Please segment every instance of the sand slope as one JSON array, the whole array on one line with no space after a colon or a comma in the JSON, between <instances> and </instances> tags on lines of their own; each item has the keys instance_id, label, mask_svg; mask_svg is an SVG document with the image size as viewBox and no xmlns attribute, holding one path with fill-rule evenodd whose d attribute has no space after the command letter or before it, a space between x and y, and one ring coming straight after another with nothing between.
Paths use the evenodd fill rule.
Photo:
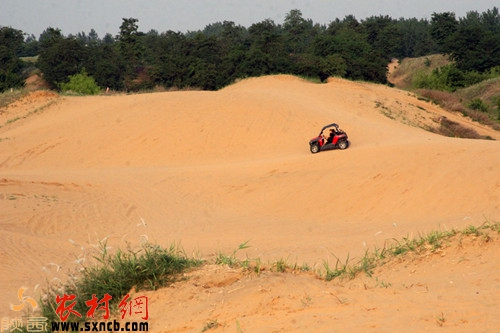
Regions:
<instances>
[{"instance_id":1,"label":"sand slope","mask_svg":"<svg viewBox=\"0 0 500 333\"><path fill-rule=\"evenodd\" d=\"M13 106L4 110L0 139L0 258L3 268L1 291L13 303L20 285L33 286L56 274L56 263L66 272L100 240L108 236L111 247L148 239L167 247L174 242L180 243L186 251L207 258L220 251L230 253L242 242L248 241L251 247L240 254L265 261L280 258L317 267L337 257L356 256L393 238L410 237L438 229L462 228L468 225L500 220L500 141L449 139L418 129L446 112L405 92L378 85L334 79L327 84L317 85L293 77L280 75L245 80L217 92L176 92L118 96L68 97L40 96L33 104ZM312 156L307 143L322 126L335 121L349 134L352 143L348 150L324 152ZM305 284L318 295L336 288L314 278L279 276L265 277L285 291L295 291L294 283ZM320 307L309 306L293 319L301 325L276 324L274 331L303 331L310 319L339 305L322 299ZM192 326L157 314L156 325L168 331L200 331L206 313ZM285 314L271 305L264 305L270 316L267 320L257 308L250 327L267 326ZM500 139L500 134L456 116L447 114L449 118L473 127L482 134ZM235 331L234 318L240 318L247 307L234 307L225 321L227 331ZM258 298L249 293L233 300L261 308ZM329 318L317 321L321 331L330 332ZM498 260L494 264L481 266L499 272ZM397 114L405 123L394 121L390 114ZM10 123L13 115L26 115ZM358 311L352 311L350 319L356 320ZM256 279L254 287L268 282ZM186 311L186 316L195 316L197 312ZM372 292L387 295L386 289ZM171 311L182 313L182 309L173 307ZM157 301L164 305L160 293ZM0 313L9 313L5 306Z\"/></svg>"}]
</instances>

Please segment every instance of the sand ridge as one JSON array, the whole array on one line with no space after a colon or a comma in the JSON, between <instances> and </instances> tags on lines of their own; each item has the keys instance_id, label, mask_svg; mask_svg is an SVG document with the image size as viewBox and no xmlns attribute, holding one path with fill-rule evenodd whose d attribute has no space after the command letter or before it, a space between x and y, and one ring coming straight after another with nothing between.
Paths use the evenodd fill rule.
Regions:
<instances>
[{"instance_id":1,"label":"sand ridge","mask_svg":"<svg viewBox=\"0 0 500 333\"><path fill-rule=\"evenodd\" d=\"M338 257L355 256L374 246L382 246L387 239L405 237L438 229L448 230L500 219L500 166L499 141L471 140L441 137L418 128L411 119L430 119L445 113L440 108L403 91L373 84L334 79L323 85L314 84L291 76L279 75L244 80L217 92L187 91L145 94L86 97L61 97L41 111L7 124L9 109L4 113L5 121L0 129L0 220L1 234L0 257L3 264L2 293L14 302L19 283L30 286L42 283L60 265L60 272L67 272L99 240L109 236L109 244L114 247L147 239L165 246L178 242L188 252L208 258L220 251L230 253L242 242L249 241L250 247L240 255L269 260L284 258L317 267ZM314 155L309 152L308 141L322 126L335 121L349 134L352 143L348 150L326 152ZM408 123L404 124L388 117L384 112L404 113ZM478 125L473 125L484 133L498 139L500 134ZM299 323L316 314L313 306L304 317L295 318ZM264 307L272 316L281 314L272 307ZM471 122L454 115L447 115L465 124ZM179 328L162 328L166 331L183 331ZM240 316L237 309L227 318ZM498 272L498 260L490 267ZM323 331L330 331L325 318ZM251 295L242 296L250 302ZM291 326L283 331L295 331Z\"/></svg>"}]
</instances>

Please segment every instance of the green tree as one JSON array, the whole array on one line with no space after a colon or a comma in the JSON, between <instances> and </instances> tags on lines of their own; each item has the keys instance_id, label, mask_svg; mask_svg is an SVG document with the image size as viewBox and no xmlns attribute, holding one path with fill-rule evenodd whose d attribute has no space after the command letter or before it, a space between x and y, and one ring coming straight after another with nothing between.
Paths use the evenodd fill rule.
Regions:
<instances>
[{"instance_id":1,"label":"green tree","mask_svg":"<svg viewBox=\"0 0 500 333\"><path fill-rule=\"evenodd\" d=\"M381 54L388 61L402 53L403 45L403 36L399 26L398 27L397 22L388 16L372 16L362 22L363 29L366 33L366 40L372 47L375 50Z\"/></svg>"},{"instance_id":2,"label":"green tree","mask_svg":"<svg viewBox=\"0 0 500 333\"><path fill-rule=\"evenodd\" d=\"M472 71L485 72L491 68L500 65L500 16L496 6L493 10L480 14L474 11L468 12L466 16L459 21L458 27L453 37L453 45L450 49L450 58L456 62L458 68L464 71Z\"/></svg>"},{"instance_id":3,"label":"green tree","mask_svg":"<svg viewBox=\"0 0 500 333\"><path fill-rule=\"evenodd\" d=\"M203 33L198 33L191 41L191 51L189 57L190 61L189 62L188 71L186 79L186 84L190 86L199 87L205 90L214 90L219 88L217 71L221 61L218 44L216 39L214 36L210 37L205 36Z\"/></svg>"},{"instance_id":4,"label":"green tree","mask_svg":"<svg viewBox=\"0 0 500 333\"><path fill-rule=\"evenodd\" d=\"M397 58L414 57L419 57L432 54L439 53L440 50L430 34L430 24L428 20L412 18L410 19L405 19L401 18L398 22L399 30L401 34L401 53L397 55Z\"/></svg>"},{"instance_id":5,"label":"green tree","mask_svg":"<svg viewBox=\"0 0 500 333\"><path fill-rule=\"evenodd\" d=\"M10 88L15 88L23 86L24 83L22 73L23 65L22 61L18 58L17 54L21 48L23 43L23 36L22 31L7 27L1 27L0 30L0 93Z\"/></svg>"},{"instance_id":6,"label":"green tree","mask_svg":"<svg viewBox=\"0 0 500 333\"><path fill-rule=\"evenodd\" d=\"M125 89L124 82L124 77L125 67L115 44L104 44L89 47L89 56L85 62L84 67L100 87L109 88L113 90L121 90Z\"/></svg>"},{"instance_id":7,"label":"green tree","mask_svg":"<svg viewBox=\"0 0 500 333\"><path fill-rule=\"evenodd\" d=\"M50 47L52 45L58 41L62 40L64 37L62 34L61 29L49 27L43 31L40 35L39 40L41 50L42 49Z\"/></svg>"},{"instance_id":8,"label":"green tree","mask_svg":"<svg viewBox=\"0 0 500 333\"><path fill-rule=\"evenodd\" d=\"M115 43L115 38L109 33L105 34L105 35L102 40L102 43L107 45L111 45Z\"/></svg>"},{"instance_id":9,"label":"green tree","mask_svg":"<svg viewBox=\"0 0 500 333\"><path fill-rule=\"evenodd\" d=\"M68 38L58 37L44 40L41 44L41 49L37 64L43 74L43 78L54 88L59 87L61 83L68 82L70 76L79 73L82 69L87 56L87 50L81 42L74 38Z\"/></svg>"},{"instance_id":10,"label":"green tree","mask_svg":"<svg viewBox=\"0 0 500 333\"><path fill-rule=\"evenodd\" d=\"M218 46L220 59L220 63L218 67L218 78L219 86L223 86L229 84L239 77L243 77L241 66L245 60L245 55L249 48L249 46L246 42L248 36L248 32L244 27L237 25L233 22L228 21L224 21L221 26L222 30L220 35L218 37Z\"/></svg>"},{"instance_id":11,"label":"green tree","mask_svg":"<svg viewBox=\"0 0 500 333\"><path fill-rule=\"evenodd\" d=\"M377 51L368 43L366 34L362 30L353 18L349 17L347 21L340 26L337 25L334 30L329 29L335 34L327 34L316 39L315 44L315 54L325 57L331 55L335 55L342 58L344 62L340 68L339 74L345 69L345 77L354 80L364 80L382 83L386 83L387 62L384 56Z\"/></svg>"},{"instance_id":12,"label":"green tree","mask_svg":"<svg viewBox=\"0 0 500 333\"><path fill-rule=\"evenodd\" d=\"M307 20L302 17L302 11L295 9L289 12L285 17L283 26L284 36L284 40L286 44L286 48L288 52L296 54L306 52L311 44L317 31L314 28L312 20Z\"/></svg>"},{"instance_id":13,"label":"green tree","mask_svg":"<svg viewBox=\"0 0 500 333\"><path fill-rule=\"evenodd\" d=\"M139 39L140 34L138 31L138 24L137 26L138 19L132 18L123 18L120 28L120 33L117 37L119 50L123 60L125 73L124 74L124 83L126 90L135 89L134 85L134 81L138 76L141 65L141 57L143 53L143 49Z\"/></svg>"},{"instance_id":14,"label":"green tree","mask_svg":"<svg viewBox=\"0 0 500 333\"><path fill-rule=\"evenodd\" d=\"M295 63L294 69L294 73L308 77L317 77L322 83L329 77L335 76L342 77L346 75L347 67L345 60L338 54L329 55L324 58L307 53L293 56L292 59Z\"/></svg>"},{"instance_id":15,"label":"green tree","mask_svg":"<svg viewBox=\"0 0 500 333\"><path fill-rule=\"evenodd\" d=\"M326 78L335 76L340 77L345 77L347 70L347 65L345 60L338 54L332 54L322 59L322 61L320 64L320 72L319 76L322 81L326 80Z\"/></svg>"},{"instance_id":16,"label":"green tree","mask_svg":"<svg viewBox=\"0 0 500 333\"><path fill-rule=\"evenodd\" d=\"M17 55L20 57L33 57L38 55L39 49L39 43L34 35L32 34L33 35L26 36L24 40L24 42L21 49L18 53Z\"/></svg>"},{"instance_id":17,"label":"green tree","mask_svg":"<svg viewBox=\"0 0 500 333\"><path fill-rule=\"evenodd\" d=\"M182 33L169 30L159 35L156 42L148 45L146 49L147 57L150 67L150 76L155 84L164 86L168 88L173 87L183 88L186 84L185 78L187 75L190 59L190 55L192 45Z\"/></svg>"},{"instance_id":18,"label":"green tree","mask_svg":"<svg viewBox=\"0 0 500 333\"><path fill-rule=\"evenodd\" d=\"M453 46L453 36L458 28L458 22L455 17L455 14L451 12L440 13L440 14L434 12L431 17L431 25L430 32L432 37L437 44L440 48L441 53L449 54Z\"/></svg>"},{"instance_id":19,"label":"green tree","mask_svg":"<svg viewBox=\"0 0 500 333\"><path fill-rule=\"evenodd\" d=\"M248 52L244 70L247 75L256 75L280 73L286 73L289 69L289 62L283 37L278 26L276 26L272 20L268 19L252 25L248 28L249 36L250 48Z\"/></svg>"}]
</instances>

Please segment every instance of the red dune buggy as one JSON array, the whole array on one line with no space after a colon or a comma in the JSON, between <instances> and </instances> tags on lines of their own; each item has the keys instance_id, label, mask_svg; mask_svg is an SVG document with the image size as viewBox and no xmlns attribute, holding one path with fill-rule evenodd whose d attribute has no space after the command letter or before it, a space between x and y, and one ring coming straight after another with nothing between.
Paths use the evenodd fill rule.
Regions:
<instances>
[{"instance_id":1,"label":"red dune buggy","mask_svg":"<svg viewBox=\"0 0 500 333\"><path fill-rule=\"evenodd\" d=\"M344 131L340 129L338 125L334 123L322 127L321 131L317 137L311 139L309 143L311 153L317 153L325 150L340 149L342 150L348 148L349 144L348 137ZM328 138L323 133L326 129L330 129Z\"/></svg>"}]
</instances>

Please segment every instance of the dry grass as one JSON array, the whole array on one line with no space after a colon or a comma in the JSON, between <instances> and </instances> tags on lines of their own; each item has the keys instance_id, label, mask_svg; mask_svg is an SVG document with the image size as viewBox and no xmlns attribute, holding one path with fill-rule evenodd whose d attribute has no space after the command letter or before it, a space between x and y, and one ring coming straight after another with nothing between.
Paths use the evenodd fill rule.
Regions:
<instances>
[{"instance_id":1,"label":"dry grass","mask_svg":"<svg viewBox=\"0 0 500 333\"><path fill-rule=\"evenodd\" d=\"M431 128L430 131L438 134L450 137L464 138L473 139L490 139L492 138L482 136L477 133L474 129L466 127L456 122L452 121L445 117L441 117L439 120L440 126L439 128Z\"/></svg>"},{"instance_id":2,"label":"dry grass","mask_svg":"<svg viewBox=\"0 0 500 333\"><path fill-rule=\"evenodd\" d=\"M27 90L23 89L15 89L17 90L7 91L0 94L0 108L6 107L7 106L12 103L22 98L22 97L27 96L29 92Z\"/></svg>"}]
</instances>

